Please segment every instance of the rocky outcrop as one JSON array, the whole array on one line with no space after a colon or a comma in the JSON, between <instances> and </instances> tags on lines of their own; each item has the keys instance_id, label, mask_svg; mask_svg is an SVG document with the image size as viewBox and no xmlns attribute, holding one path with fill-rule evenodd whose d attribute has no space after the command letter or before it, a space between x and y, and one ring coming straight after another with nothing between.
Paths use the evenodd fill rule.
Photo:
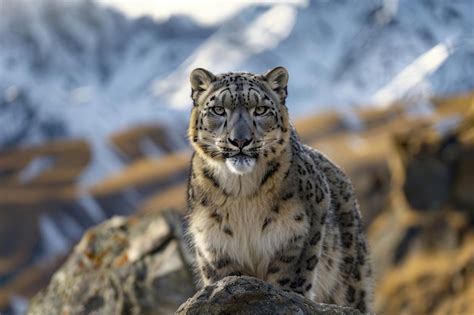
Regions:
<instances>
[{"instance_id":1,"label":"rocky outcrop","mask_svg":"<svg viewBox=\"0 0 474 315\"><path fill-rule=\"evenodd\" d=\"M88 231L62 267L56 272L47 288L41 291L32 301L27 314L171 314L195 291L191 272L184 258L179 239L179 218L168 212L166 215L151 213L129 218L115 217Z\"/></svg>"},{"instance_id":2,"label":"rocky outcrop","mask_svg":"<svg viewBox=\"0 0 474 315\"><path fill-rule=\"evenodd\" d=\"M129 218L115 217L88 231L61 268L56 272L47 288L41 291L32 301L27 314L71 314L173 314L179 308L177 314L360 314L357 310L331 305L317 304L297 294L281 290L253 277L229 277L202 289L185 302L195 292L194 281L189 265L192 261L182 236L182 221L180 216L172 211L164 214L149 213Z\"/></svg>"},{"instance_id":3,"label":"rocky outcrop","mask_svg":"<svg viewBox=\"0 0 474 315\"><path fill-rule=\"evenodd\" d=\"M295 293L281 290L276 288L269 284L253 277L238 277L234 276L227 277L211 285L205 287L198 292L178 309L177 315L188 315L207 314L211 315L224 314L265 314L272 315L295 314L332 314L336 315L341 314L354 315L361 314L358 310L334 305L322 304L315 303Z\"/></svg>"}]
</instances>

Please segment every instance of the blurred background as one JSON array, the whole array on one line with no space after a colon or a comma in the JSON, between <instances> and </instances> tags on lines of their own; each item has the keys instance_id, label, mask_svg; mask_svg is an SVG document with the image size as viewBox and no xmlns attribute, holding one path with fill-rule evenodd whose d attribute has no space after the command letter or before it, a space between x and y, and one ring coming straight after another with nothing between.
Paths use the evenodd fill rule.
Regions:
<instances>
[{"instance_id":1,"label":"blurred background","mask_svg":"<svg viewBox=\"0 0 474 315\"><path fill-rule=\"evenodd\" d=\"M305 142L325 153L349 173L356 189L372 249L376 275L376 310L382 314L474 313L474 121L474 0L370 0L258 1L58 0L0 0L0 314L23 314L31 297L44 287L87 229L115 215L185 208L185 182L190 152L185 135L191 106L188 74L194 67L203 67L213 72L246 71L261 73L280 64L290 72L288 107L294 123Z\"/></svg>"}]
</instances>

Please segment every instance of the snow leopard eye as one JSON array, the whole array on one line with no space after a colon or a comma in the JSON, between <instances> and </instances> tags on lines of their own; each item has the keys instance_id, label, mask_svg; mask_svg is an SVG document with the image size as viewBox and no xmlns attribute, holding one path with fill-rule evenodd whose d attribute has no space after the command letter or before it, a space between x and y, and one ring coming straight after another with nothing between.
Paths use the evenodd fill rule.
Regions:
<instances>
[{"instance_id":1,"label":"snow leopard eye","mask_svg":"<svg viewBox=\"0 0 474 315\"><path fill-rule=\"evenodd\" d=\"M225 111L224 107L220 106L215 106L211 108L212 113L214 113L214 114L219 116L223 116L225 115Z\"/></svg>"},{"instance_id":2,"label":"snow leopard eye","mask_svg":"<svg viewBox=\"0 0 474 315\"><path fill-rule=\"evenodd\" d=\"M256 107L254 112L255 114L255 115L259 116L263 115L267 113L269 108L265 106L260 106Z\"/></svg>"}]
</instances>

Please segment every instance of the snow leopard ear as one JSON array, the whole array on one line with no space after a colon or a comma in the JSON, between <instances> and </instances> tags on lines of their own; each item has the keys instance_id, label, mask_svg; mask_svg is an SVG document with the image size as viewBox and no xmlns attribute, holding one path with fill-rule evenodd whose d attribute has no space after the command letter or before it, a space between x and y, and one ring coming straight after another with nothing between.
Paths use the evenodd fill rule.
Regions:
<instances>
[{"instance_id":1,"label":"snow leopard ear","mask_svg":"<svg viewBox=\"0 0 474 315\"><path fill-rule=\"evenodd\" d=\"M288 72L284 67L280 66L266 72L263 76L264 80L267 82L271 89L277 93L280 97L281 102L284 106L287 95L287 86L289 77Z\"/></svg>"},{"instance_id":2,"label":"snow leopard ear","mask_svg":"<svg viewBox=\"0 0 474 315\"><path fill-rule=\"evenodd\" d=\"M202 68L197 68L192 71L190 75L190 80L192 89L195 90L200 91L204 91L209 87L211 82L215 80L215 75L208 71Z\"/></svg>"},{"instance_id":3,"label":"snow leopard ear","mask_svg":"<svg viewBox=\"0 0 474 315\"><path fill-rule=\"evenodd\" d=\"M192 91L191 95L195 107L198 103L198 99L201 93L207 90L211 84L216 78L214 74L202 68L196 68L191 72L190 76L190 80Z\"/></svg>"}]
</instances>

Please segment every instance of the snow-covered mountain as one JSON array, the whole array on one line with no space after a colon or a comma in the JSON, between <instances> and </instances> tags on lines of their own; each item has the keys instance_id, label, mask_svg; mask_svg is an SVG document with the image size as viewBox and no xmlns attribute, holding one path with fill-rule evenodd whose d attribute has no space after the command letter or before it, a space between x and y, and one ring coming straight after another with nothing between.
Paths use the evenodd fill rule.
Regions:
<instances>
[{"instance_id":1,"label":"snow-covered mountain","mask_svg":"<svg viewBox=\"0 0 474 315\"><path fill-rule=\"evenodd\" d=\"M163 23L155 23L151 18L128 19L125 15L87 0L62 1L50 0L31 1L27 0L1 0L0 11L0 122L0 148L12 147L21 143L40 143L51 139L67 137L86 137L94 149L94 164L85 176L87 182L94 181L116 170L113 156L106 144L106 137L113 132L141 122L159 121L172 123L169 118L176 117L175 110L156 102L149 88L149 82L172 71L181 64L188 54L215 32L215 28L198 26L188 17L176 16Z\"/></svg>"},{"instance_id":2,"label":"snow-covered mountain","mask_svg":"<svg viewBox=\"0 0 474 315\"><path fill-rule=\"evenodd\" d=\"M305 6L288 4L247 6L235 15L216 24L201 25L188 16L173 16L167 21L157 21L150 17L133 18L117 10L91 0L0 0L0 150L61 138L86 138L92 149L92 162L81 178L83 186L94 183L124 167L123 163L106 138L113 133L139 124L158 123L168 127L179 148L187 146L184 137L190 105L188 75L193 67L205 67L214 72L239 70L261 72L278 65L286 66L290 73L288 106L293 117L326 109L348 111L357 105L383 104L399 98L414 98L459 93L474 89L474 0L315 0ZM76 242L83 230L111 215L119 213L117 205L132 212L139 192L128 188L111 206L104 206L87 193L80 196L76 206L54 209L41 216L38 223L42 243L34 256L39 260L62 253ZM27 166L20 179L27 180L51 166L52 160L47 158ZM27 302L22 298L13 297L13 313L21 314Z\"/></svg>"},{"instance_id":3,"label":"snow-covered mountain","mask_svg":"<svg viewBox=\"0 0 474 315\"><path fill-rule=\"evenodd\" d=\"M0 148L64 137L86 137L95 149L94 165L85 177L86 182L95 181L113 171L112 155L106 150L105 137L111 133L135 124L160 121L179 134L184 133L189 106L187 77L190 69L197 66L206 67L215 72L238 70L262 72L277 65L285 65L290 72L289 107L294 115L323 110L331 106L343 110L353 105L389 101L409 95L449 94L474 89L474 1L420 0L371 0L361 1L345 0L313 1L304 7L286 4L248 7L233 17L216 26L201 26L186 16L175 16L162 23L147 17L132 19L120 12L88 0L0 0Z\"/></svg>"},{"instance_id":4,"label":"snow-covered mountain","mask_svg":"<svg viewBox=\"0 0 474 315\"><path fill-rule=\"evenodd\" d=\"M381 89L385 88L395 77L438 44L449 43L454 46L444 64L445 68L433 69L431 73L422 67L417 67L416 73L423 77L424 89L435 94L454 93L474 87L474 21L471 17L474 12L474 1L451 1L439 0L417 1L406 0L368 1L341 1L313 1L309 7L299 11L295 26L289 37L270 53L260 55L250 60L247 67L254 68L258 65L285 64L290 70L290 104L294 104L294 110L298 115L309 109L319 110L330 104L346 108L351 105L372 103L374 95ZM406 86L406 90L398 92L396 96L400 98L417 86ZM429 63L433 64L438 61L434 57Z\"/></svg>"}]
</instances>

